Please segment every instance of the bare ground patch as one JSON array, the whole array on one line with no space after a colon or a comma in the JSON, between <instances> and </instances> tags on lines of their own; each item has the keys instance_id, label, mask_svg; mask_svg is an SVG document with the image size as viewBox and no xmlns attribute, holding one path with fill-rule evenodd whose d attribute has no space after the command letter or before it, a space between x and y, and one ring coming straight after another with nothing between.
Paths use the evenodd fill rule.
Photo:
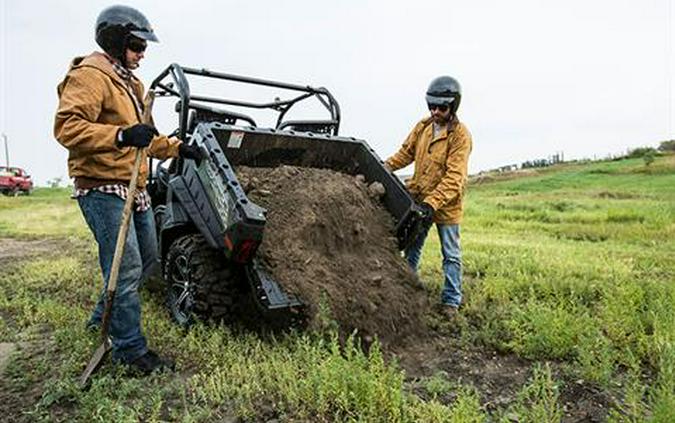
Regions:
<instances>
[{"instance_id":1,"label":"bare ground patch","mask_svg":"<svg viewBox=\"0 0 675 423\"><path fill-rule=\"evenodd\" d=\"M56 256L61 255L65 252L82 249L85 244L83 241L59 238L31 239L0 238L0 266L21 260Z\"/></svg>"},{"instance_id":2,"label":"bare ground patch","mask_svg":"<svg viewBox=\"0 0 675 423\"><path fill-rule=\"evenodd\" d=\"M456 338L451 335L440 335L423 343L398 350L392 355L406 372L406 382L411 391L426 401L434 398L444 404L452 404L457 398L459 385L472 386L479 395L481 404L487 412L494 416L507 411L518 399L518 394L528 384L533 373L533 368L537 363L522 359L514 354L505 354L487 349L465 346ZM591 383L578 379L571 379L565 375L560 364L550 362L554 378L559 384L559 404L563 413L563 422L599 422L604 421L610 408L616 402L612 395ZM449 388L443 392L430 392L429 381L433 377L447 382Z\"/></svg>"},{"instance_id":3,"label":"bare ground patch","mask_svg":"<svg viewBox=\"0 0 675 423\"><path fill-rule=\"evenodd\" d=\"M628 200L639 199L645 196L638 194L619 191L601 191L594 196L604 199Z\"/></svg>"},{"instance_id":4,"label":"bare ground patch","mask_svg":"<svg viewBox=\"0 0 675 423\"><path fill-rule=\"evenodd\" d=\"M6 343L5 365L0 365L0 413L4 422L24 422L33 421L32 417L27 413L32 410L42 397L44 390L44 383L56 375L52 372L44 372L35 370L44 359L47 354L59 353L53 349L55 345L51 337L51 333L48 328L42 327L28 333L21 334L22 342Z\"/></svg>"}]
</instances>

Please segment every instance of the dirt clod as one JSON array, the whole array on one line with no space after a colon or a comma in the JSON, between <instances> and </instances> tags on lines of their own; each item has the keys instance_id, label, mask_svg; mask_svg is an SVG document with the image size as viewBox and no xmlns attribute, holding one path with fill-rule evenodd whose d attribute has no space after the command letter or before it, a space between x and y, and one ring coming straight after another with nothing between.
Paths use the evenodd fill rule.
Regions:
<instances>
[{"instance_id":1,"label":"dirt clod","mask_svg":"<svg viewBox=\"0 0 675 423\"><path fill-rule=\"evenodd\" d=\"M386 192L386 191L383 185L379 182L373 182L368 186L368 190L370 197L376 199L380 199Z\"/></svg>"},{"instance_id":2,"label":"dirt clod","mask_svg":"<svg viewBox=\"0 0 675 423\"><path fill-rule=\"evenodd\" d=\"M380 183L367 185L365 179L328 170L281 166L276 168L237 168L238 176L250 199L268 210L264 239L258 254L264 265L283 289L298 296L309 306L310 326L318 324L317 314L322 303L328 306L330 316L347 335L356 329L362 337L377 335L384 345L399 343L409 336L425 333L421 315L427 308L426 293L419 289L417 277L409 268L398 251L396 239L393 235L393 219L372 192L385 190Z\"/></svg>"}]
</instances>

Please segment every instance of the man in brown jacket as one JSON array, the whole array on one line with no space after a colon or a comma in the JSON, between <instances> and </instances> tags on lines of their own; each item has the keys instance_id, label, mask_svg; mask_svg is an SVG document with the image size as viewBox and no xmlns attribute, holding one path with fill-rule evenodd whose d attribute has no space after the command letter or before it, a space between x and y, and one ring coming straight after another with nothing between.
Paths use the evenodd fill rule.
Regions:
<instances>
[{"instance_id":1,"label":"man in brown jacket","mask_svg":"<svg viewBox=\"0 0 675 423\"><path fill-rule=\"evenodd\" d=\"M59 105L56 113L54 131L56 139L69 151L68 168L75 185L74 193L86 221L98 244L99 261L106 285L108 280L123 208L128 192L136 149L146 147L147 154L158 158L181 157L198 160L202 157L198 148L159 134L153 126L142 123L144 87L131 71L139 66L148 41L158 41L147 19L138 10L123 6L112 6L102 11L96 22L96 41L103 51L74 59L64 80L58 87ZM141 331L141 308L138 288L143 278L149 274L157 261L157 241L149 195L145 189L148 171L147 160L143 160L138 179L138 190L134 193L135 207L131 220L119 273L116 297L112 310L110 331L113 347L113 360L127 365L141 374L148 374L157 369L172 368L173 364L147 348L146 340ZM88 323L88 327L95 329L100 327L103 310L105 287Z\"/></svg>"},{"instance_id":2,"label":"man in brown jacket","mask_svg":"<svg viewBox=\"0 0 675 423\"><path fill-rule=\"evenodd\" d=\"M432 224L436 223L443 258L444 286L441 296L441 305L444 313L449 317L454 316L462 300L461 286L462 278L459 226L463 212L463 199L466 186L468 167L468 160L472 147L472 140L468 128L457 119L457 112L461 97L461 89L459 84L453 77L441 76L432 81L427 91L426 100L431 115L417 123L399 150L385 162L385 166L392 171L402 168L414 162L414 174L407 182L407 187L412 196L418 201L423 211L423 226L419 235L405 251L405 256L411 268L417 272L424 242Z\"/></svg>"}]
</instances>

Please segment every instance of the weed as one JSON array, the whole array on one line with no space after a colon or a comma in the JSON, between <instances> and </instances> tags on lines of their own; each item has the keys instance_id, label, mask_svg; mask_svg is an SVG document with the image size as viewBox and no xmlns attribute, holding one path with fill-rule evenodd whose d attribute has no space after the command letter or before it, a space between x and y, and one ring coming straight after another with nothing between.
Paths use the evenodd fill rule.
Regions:
<instances>
[{"instance_id":1,"label":"weed","mask_svg":"<svg viewBox=\"0 0 675 423\"><path fill-rule=\"evenodd\" d=\"M559 422L562 418L562 412L558 404L559 387L553 380L550 367L547 363L542 366L540 364L533 369L533 375L528 385L524 387L518 396L518 401L512 408L509 414L517 416L517 421L527 423Z\"/></svg>"}]
</instances>

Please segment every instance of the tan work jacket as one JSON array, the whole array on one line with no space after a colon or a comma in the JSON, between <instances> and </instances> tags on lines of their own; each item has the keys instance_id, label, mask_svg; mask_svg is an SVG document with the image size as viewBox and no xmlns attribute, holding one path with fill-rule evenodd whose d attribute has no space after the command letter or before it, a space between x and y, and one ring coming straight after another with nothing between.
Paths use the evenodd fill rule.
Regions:
<instances>
[{"instance_id":1,"label":"tan work jacket","mask_svg":"<svg viewBox=\"0 0 675 423\"><path fill-rule=\"evenodd\" d=\"M143 85L135 76L131 77L131 89L114 70L112 65L102 53L94 53L86 57L75 58L65 78L58 86L59 104L55 119L54 134L57 140L69 150L68 166L70 177L75 178L75 185L79 188L90 188L111 183L130 183L136 148L116 146L116 137L119 130L132 126L142 121L142 109L144 90ZM162 135L154 137L146 151L150 156L160 158L177 157L180 140ZM144 156L139 174L138 187L145 187L148 171L147 161ZM136 105L132 96L137 100Z\"/></svg>"},{"instance_id":2,"label":"tan work jacket","mask_svg":"<svg viewBox=\"0 0 675 423\"><path fill-rule=\"evenodd\" d=\"M466 187L468 170L468 160L472 147L472 139L468 130L460 121L453 125L449 132L444 130L434 139L433 134L432 117L427 117L416 124L398 152L387 160L386 164L390 169L395 170L402 168L414 162L414 174L406 183L408 190L417 201L428 203L435 210L433 222L443 224L460 224L463 213L463 199Z\"/></svg>"}]
</instances>

